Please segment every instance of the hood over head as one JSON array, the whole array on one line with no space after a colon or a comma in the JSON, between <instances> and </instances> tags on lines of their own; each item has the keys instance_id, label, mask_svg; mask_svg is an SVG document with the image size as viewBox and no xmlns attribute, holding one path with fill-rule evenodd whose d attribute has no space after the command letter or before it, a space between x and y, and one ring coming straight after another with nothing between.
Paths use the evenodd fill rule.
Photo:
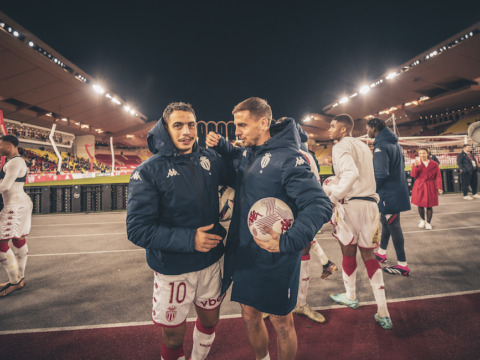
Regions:
<instances>
[{"instance_id":1,"label":"hood over head","mask_svg":"<svg viewBox=\"0 0 480 360\"><path fill-rule=\"evenodd\" d=\"M375 138L374 143L375 144L380 142L397 143L398 141L398 136L389 129L390 128L385 127L384 129L379 132Z\"/></svg>"}]
</instances>

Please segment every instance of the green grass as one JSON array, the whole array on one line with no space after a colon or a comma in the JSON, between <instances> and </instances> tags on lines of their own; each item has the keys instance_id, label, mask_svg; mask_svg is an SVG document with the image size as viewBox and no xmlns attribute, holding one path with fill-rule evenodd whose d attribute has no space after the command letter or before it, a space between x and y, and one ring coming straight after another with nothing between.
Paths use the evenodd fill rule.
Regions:
<instances>
[{"instance_id":1,"label":"green grass","mask_svg":"<svg viewBox=\"0 0 480 360\"><path fill-rule=\"evenodd\" d=\"M128 183L131 175L119 175L117 176L106 176L91 178L80 179L70 180L64 180L43 182L29 183L25 184L26 187L33 186L53 186L76 185L80 185L103 184L111 184L124 183Z\"/></svg>"}]
</instances>

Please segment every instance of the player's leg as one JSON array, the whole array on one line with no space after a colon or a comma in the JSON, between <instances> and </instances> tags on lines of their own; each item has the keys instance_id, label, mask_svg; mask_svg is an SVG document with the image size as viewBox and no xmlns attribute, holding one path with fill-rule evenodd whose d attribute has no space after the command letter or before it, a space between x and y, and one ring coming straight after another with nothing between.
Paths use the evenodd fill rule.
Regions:
<instances>
[{"instance_id":1,"label":"player's leg","mask_svg":"<svg viewBox=\"0 0 480 360\"><path fill-rule=\"evenodd\" d=\"M430 230L432 230L431 221L433 214L433 208L431 207L427 207L427 220L425 225L425 229Z\"/></svg>"},{"instance_id":2,"label":"player's leg","mask_svg":"<svg viewBox=\"0 0 480 360\"><path fill-rule=\"evenodd\" d=\"M0 296L5 296L18 289L22 288L24 284L18 273L18 266L16 258L14 253L10 247L7 240L0 240L0 262L7 273L9 280L7 282L0 284Z\"/></svg>"},{"instance_id":3,"label":"player's leg","mask_svg":"<svg viewBox=\"0 0 480 360\"><path fill-rule=\"evenodd\" d=\"M421 218L421 220L418 225L419 228L424 228L425 226L426 221L425 220L425 208L423 207L418 206L418 212Z\"/></svg>"},{"instance_id":4,"label":"player's leg","mask_svg":"<svg viewBox=\"0 0 480 360\"><path fill-rule=\"evenodd\" d=\"M477 173L475 170L472 174L470 182L470 186L472 191L472 197L476 198L480 198L480 197L477 193L478 183L478 178Z\"/></svg>"},{"instance_id":5,"label":"player's leg","mask_svg":"<svg viewBox=\"0 0 480 360\"><path fill-rule=\"evenodd\" d=\"M388 226L387 225L387 215L390 216L389 214L380 214L380 220L382 225L382 229L380 246L378 250L375 254L376 259L381 263L385 263L387 259L386 256L388 244L391 234Z\"/></svg>"},{"instance_id":6,"label":"player's leg","mask_svg":"<svg viewBox=\"0 0 480 360\"><path fill-rule=\"evenodd\" d=\"M297 337L296 332L294 326L294 322L293 317L291 312L290 314L283 316L271 315L271 320L273 325L276 332L277 340L277 358L280 360L291 360L295 359L298 347Z\"/></svg>"},{"instance_id":7,"label":"player's leg","mask_svg":"<svg viewBox=\"0 0 480 360\"><path fill-rule=\"evenodd\" d=\"M302 254L300 273L299 288L296 308L294 309L294 313L306 316L312 320L321 323L325 321L325 318L319 313L311 309L311 308L306 302L310 278L309 268L311 243L310 243L303 249Z\"/></svg>"},{"instance_id":8,"label":"player's leg","mask_svg":"<svg viewBox=\"0 0 480 360\"><path fill-rule=\"evenodd\" d=\"M358 301L356 297L356 280L357 266L356 259L357 245L345 245L339 241L340 246L342 251L343 258L342 265L342 272L346 293L340 294L331 294L330 297L336 302L342 305L345 305L351 308L356 309L358 306Z\"/></svg>"},{"instance_id":9,"label":"player's leg","mask_svg":"<svg viewBox=\"0 0 480 360\"><path fill-rule=\"evenodd\" d=\"M396 275L401 275L408 276L410 271L407 262L404 247L404 238L402 230L400 223L400 213L392 214L388 219L387 217L386 226L391 234L393 242L397 257L398 264L394 266L390 267L384 267L383 270L388 273Z\"/></svg>"},{"instance_id":10,"label":"player's leg","mask_svg":"<svg viewBox=\"0 0 480 360\"><path fill-rule=\"evenodd\" d=\"M374 254L372 249L364 249L360 248L360 252L366 268L370 283L377 305L377 313L375 319L384 329L390 329L393 327L388 310L385 292L383 276L379 262L375 259Z\"/></svg>"},{"instance_id":11,"label":"player's leg","mask_svg":"<svg viewBox=\"0 0 480 360\"><path fill-rule=\"evenodd\" d=\"M218 262L205 269L198 272L198 279L197 290L194 302L197 315L197 319L193 334L193 344L191 360L202 360L206 358L210 350L215 338L215 329L219 320L220 306L223 300L224 296L220 296L221 290L221 275L219 262Z\"/></svg>"},{"instance_id":12,"label":"player's leg","mask_svg":"<svg viewBox=\"0 0 480 360\"><path fill-rule=\"evenodd\" d=\"M336 272L338 268L337 268L336 264L335 264L329 260L326 254L323 249L318 242L314 239L311 243L310 255L311 254L317 256L320 260L323 267L323 270L321 278L324 279Z\"/></svg>"},{"instance_id":13,"label":"player's leg","mask_svg":"<svg viewBox=\"0 0 480 360\"><path fill-rule=\"evenodd\" d=\"M257 360L262 359L269 360L268 347L268 333L264 322L262 318L262 313L254 308L248 305L240 304L242 311L242 317L244 321L247 337L251 347L255 355Z\"/></svg>"},{"instance_id":14,"label":"player's leg","mask_svg":"<svg viewBox=\"0 0 480 360\"><path fill-rule=\"evenodd\" d=\"M25 275L25 271L28 255L28 246L26 242L26 240L24 236L20 237L22 238L16 238L12 240L12 250L15 255L16 261L17 259L19 277L24 281Z\"/></svg>"},{"instance_id":15,"label":"player's leg","mask_svg":"<svg viewBox=\"0 0 480 360\"><path fill-rule=\"evenodd\" d=\"M164 360L185 360L183 345L184 336L186 328L186 318L195 295L196 288L195 273L191 273L179 275L165 275L155 272L154 278L152 318L154 322L162 327L162 335L161 358Z\"/></svg>"}]
</instances>

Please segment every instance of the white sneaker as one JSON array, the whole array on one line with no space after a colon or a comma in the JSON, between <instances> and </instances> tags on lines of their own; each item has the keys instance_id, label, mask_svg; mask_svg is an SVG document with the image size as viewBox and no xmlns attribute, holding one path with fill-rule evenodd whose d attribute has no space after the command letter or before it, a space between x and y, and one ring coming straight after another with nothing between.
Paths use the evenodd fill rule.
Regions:
<instances>
[{"instance_id":1,"label":"white sneaker","mask_svg":"<svg viewBox=\"0 0 480 360\"><path fill-rule=\"evenodd\" d=\"M428 230L432 230L432 227L430 223L425 223L425 229Z\"/></svg>"},{"instance_id":2,"label":"white sneaker","mask_svg":"<svg viewBox=\"0 0 480 360\"><path fill-rule=\"evenodd\" d=\"M474 197L473 197L469 195L465 196L462 198L465 200L474 200Z\"/></svg>"},{"instance_id":3,"label":"white sneaker","mask_svg":"<svg viewBox=\"0 0 480 360\"><path fill-rule=\"evenodd\" d=\"M424 220L421 220L418 225L419 228L425 228L425 224L426 224Z\"/></svg>"},{"instance_id":4,"label":"white sneaker","mask_svg":"<svg viewBox=\"0 0 480 360\"><path fill-rule=\"evenodd\" d=\"M478 193L474 195L471 196L476 199L480 199L480 195Z\"/></svg>"}]
</instances>

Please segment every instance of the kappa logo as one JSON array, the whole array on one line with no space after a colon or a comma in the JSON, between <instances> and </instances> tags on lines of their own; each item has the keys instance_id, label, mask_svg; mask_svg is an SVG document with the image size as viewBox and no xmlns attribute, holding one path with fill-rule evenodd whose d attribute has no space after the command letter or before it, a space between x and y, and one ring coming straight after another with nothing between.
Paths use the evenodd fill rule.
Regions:
<instances>
[{"instance_id":1,"label":"kappa logo","mask_svg":"<svg viewBox=\"0 0 480 360\"><path fill-rule=\"evenodd\" d=\"M375 148L374 152L381 152L381 149L379 148Z\"/></svg>"},{"instance_id":2,"label":"kappa logo","mask_svg":"<svg viewBox=\"0 0 480 360\"><path fill-rule=\"evenodd\" d=\"M173 169L169 169L168 173L167 178L172 176L176 176L180 174L176 171L176 170L172 168Z\"/></svg>"},{"instance_id":3,"label":"kappa logo","mask_svg":"<svg viewBox=\"0 0 480 360\"><path fill-rule=\"evenodd\" d=\"M242 155L244 156L242 157L246 157L247 155L247 150L246 149L244 150Z\"/></svg>"},{"instance_id":4,"label":"kappa logo","mask_svg":"<svg viewBox=\"0 0 480 360\"><path fill-rule=\"evenodd\" d=\"M264 168L268 165L270 161L271 155L270 153L266 153L263 157L261 161L261 167Z\"/></svg>"},{"instance_id":5,"label":"kappa logo","mask_svg":"<svg viewBox=\"0 0 480 360\"><path fill-rule=\"evenodd\" d=\"M303 156L300 156L296 158L296 163L295 167L297 167L297 166L305 164L305 158L304 160Z\"/></svg>"},{"instance_id":6,"label":"kappa logo","mask_svg":"<svg viewBox=\"0 0 480 360\"><path fill-rule=\"evenodd\" d=\"M201 156L200 159L200 163L202 167L203 168L208 171L210 170L210 163L209 159L205 156Z\"/></svg>"},{"instance_id":7,"label":"kappa logo","mask_svg":"<svg viewBox=\"0 0 480 360\"><path fill-rule=\"evenodd\" d=\"M134 172L132 175L132 179L135 180L142 180L138 171Z\"/></svg>"}]
</instances>

